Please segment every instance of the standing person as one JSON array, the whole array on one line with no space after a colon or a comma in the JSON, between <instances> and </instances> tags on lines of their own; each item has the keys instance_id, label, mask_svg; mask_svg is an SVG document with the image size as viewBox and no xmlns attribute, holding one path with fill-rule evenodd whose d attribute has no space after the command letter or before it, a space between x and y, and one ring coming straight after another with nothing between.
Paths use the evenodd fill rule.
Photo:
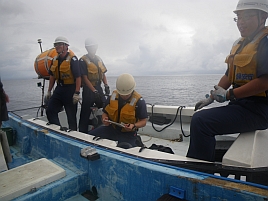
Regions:
<instances>
[{"instance_id":1,"label":"standing person","mask_svg":"<svg viewBox=\"0 0 268 201\"><path fill-rule=\"evenodd\" d=\"M54 57L52 65L49 71L50 77L48 91L45 98L49 100L48 105L46 112L49 123L53 124L60 125L58 114L64 105L68 121L69 129L73 130L77 130L77 122L76 118L77 108L77 103L80 98L79 93L80 95L81 78L79 64L77 57L73 53L68 51L69 41L64 37L60 36L55 39L54 46L58 54L58 55ZM51 91L55 83L57 81L57 85L54 91L51 97Z\"/></svg>"},{"instance_id":2,"label":"standing person","mask_svg":"<svg viewBox=\"0 0 268 201\"><path fill-rule=\"evenodd\" d=\"M9 101L9 97L5 92L3 88L3 85L1 81L1 77L0 80L0 129L2 125L2 121L6 121L10 118L8 118L8 113L6 103L10 102Z\"/></svg>"},{"instance_id":3,"label":"standing person","mask_svg":"<svg viewBox=\"0 0 268 201\"><path fill-rule=\"evenodd\" d=\"M190 128L190 143L187 155L188 157L210 161L214 161L215 145L215 135L239 133L261 130L268 128L268 55L268 28L264 26L268 15L268 0L240 0L234 12L237 16L235 21L242 37L236 41L233 46L230 53L226 58L227 70L220 80L218 85L214 86L215 90L210 91L211 95L206 99L199 101L194 108L197 110L211 103L215 100L221 103L226 101L230 101L228 105L199 111L193 115ZM228 90L231 85L233 86Z\"/></svg>"},{"instance_id":4,"label":"standing person","mask_svg":"<svg viewBox=\"0 0 268 201\"><path fill-rule=\"evenodd\" d=\"M145 101L139 93L134 90L136 85L135 81L132 75L126 73L121 75L117 79L116 84L116 88L111 95L107 100L105 106L103 110L102 119L104 126L99 127L89 132L90 135L92 135L113 140L118 141L118 146L123 145L123 143L127 143L128 147L136 147L136 141L137 129L145 126L147 121L147 110ZM124 127L118 126L107 121L110 120L118 123L122 123L125 125Z\"/></svg>"},{"instance_id":5,"label":"standing person","mask_svg":"<svg viewBox=\"0 0 268 201\"><path fill-rule=\"evenodd\" d=\"M88 53L80 58L79 63L81 70L82 80L83 86L82 99L82 103L79 124L79 131L84 133L88 133L89 118L92 111L91 106L92 108L95 103L98 108L102 108L105 101L106 100L102 89L101 84L103 82L106 95L110 95L110 91L105 73L107 72L106 67L100 57L95 54L98 48L98 44L91 38L87 38L85 41L85 47Z\"/></svg>"}]
</instances>

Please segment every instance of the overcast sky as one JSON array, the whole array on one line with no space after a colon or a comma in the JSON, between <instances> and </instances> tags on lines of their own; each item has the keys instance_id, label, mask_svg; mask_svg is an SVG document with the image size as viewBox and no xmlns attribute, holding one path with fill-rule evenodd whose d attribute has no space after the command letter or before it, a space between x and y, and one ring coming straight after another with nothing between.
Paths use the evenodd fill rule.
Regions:
<instances>
[{"instance_id":1,"label":"overcast sky","mask_svg":"<svg viewBox=\"0 0 268 201\"><path fill-rule=\"evenodd\" d=\"M226 69L225 58L229 52L232 44L240 35L233 19L235 15L233 11L237 5L237 0L114 0L78 0L74 1L62 0L0 0L0 71L2 79L37 77L34 67L35 58L40 54L40 48L37 39L41 38L43 51L52 48L55 37L64 36L69 40L71 50L80 58L86 51L84 44L86 38L92 36L98 41L99 47L97 53L103 60L108 70L107 76L115 76L125 72L135 75L173 75L207 73L223 74Z\"/></svg>"}]
</instances>

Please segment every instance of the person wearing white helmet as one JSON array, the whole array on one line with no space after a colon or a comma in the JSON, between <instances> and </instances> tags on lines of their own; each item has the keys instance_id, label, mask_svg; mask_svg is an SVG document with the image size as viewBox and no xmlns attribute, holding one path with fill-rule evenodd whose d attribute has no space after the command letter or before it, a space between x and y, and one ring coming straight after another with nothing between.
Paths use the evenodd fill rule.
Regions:
<instances>
[{"instance_id":1,"label":"person wearing white helmet","mask_svg":"<svg viewBox=\"0 0 268 201\"><path fill-rule=\"evenodd\" d=\"M137 138L137 130L145 126L147 121L147 110L145 101L139 93L135 89L136 83L132 75L125 73L120 75L117 79L116 84L116 90L113 91L111 95L107 100L104 108L103 109L102 119L104 126L99 127L89 132L89 134L102 138L118 141L118 146L124 148L128 148L137 146L136 142Z\"/></svg>"},{"instance_id":2,"label":"person wearing white helmet","mask_svg":"<svg viewBox=\"0 0 268 201\"><path fill-rule=\"evenodd\" d=\"M190 143L187 155L188 157L210 161L215 161L215 146L216 142L215 135L232 134L267 129L268 127L268 37L268 29L265 25L268 14L268 0L239 0L235 10L236 18L234 18L241 36L234 44L230 52L225 61L227 64L227 69L225 73L206 99L199 101L195 107L196 111L212 103L214 100L221 103L226 101L230 101L228 105L198 111L193 115L190 128Z\"/></svg>"},{"instance_id":3,"label":"person wearing white helmet","mask_svg":"<svg viewBox=\"0 0 268 201\"><path fill-rule=\"evenodd\" d=\"M101 85L103 82L106 95L110 95L110 91L107 79L105 73L108 71L102 60L96 53L97 49L98 49L98 45L94 39L92 37L85 39L85 47L88 53L88 54L82 56L79 60L79 64L81 69L82 83L83 90L82 95L82 103L79 124L79 131L84 133L88 133L88 125L93 123L88 120L92 111L91 107L95 106L102 109L104 103L106 99L103 92Z\"/></svg>"},{"instance_id":4,"label":"person wearing white helmet","mask_svg":"<svg viewBox=\"0 0 268 201\"><path fill-rule=\"evenodd\" d=\"M46 113L49 123L53 124L60 125L58 114L64 105L69 125L69 129L73 130L77 130L77 122L76 118L77 108L77 104L80 99L81 76L78 59L72 51L68 51L69 41L64 37L60 36L55 39L54 46L58 54L58 55L53 58L53 61L49 71L50 76L49 85L47 93L45 97L45 102L48 102L48 106L46 110ZM55 83L57 81L57 85L54 91L51 97L51 91Z\"/></svg>"}]
</instances>

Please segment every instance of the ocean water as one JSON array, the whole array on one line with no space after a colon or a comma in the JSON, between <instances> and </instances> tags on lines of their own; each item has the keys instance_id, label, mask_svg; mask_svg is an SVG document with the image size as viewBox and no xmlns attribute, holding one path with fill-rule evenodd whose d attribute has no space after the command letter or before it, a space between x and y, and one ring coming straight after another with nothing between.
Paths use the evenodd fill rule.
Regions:
<instances>
[{"instance_id":1,"label":"ocean water","mask_svg":"<svg viewBox=\"0 0 268 201\"><path fill-rule=\"evenodd\" d=\"M218 82L222 75L217 74L215 75L189 75L167 76L134 76L136 83L136 91L141 94L147 103L158 105L187 106L194 106L196 102L206 97L205 94L209 93ZM10 101L7 105L9 111L15 111L16 114L21 115L28 114L34 117L37 113L37 108L42 104L42 90L37 83L40 83L43 87L43 79L25 79L21 80L2 80L6 93L9 95ZM115 89L116 77L107 77L111 91ZM44 92L46 93L49 81L46 79L44 86ZM212 103L210 107L214 106L219 103Z\"/></svg>"}]
</instances>

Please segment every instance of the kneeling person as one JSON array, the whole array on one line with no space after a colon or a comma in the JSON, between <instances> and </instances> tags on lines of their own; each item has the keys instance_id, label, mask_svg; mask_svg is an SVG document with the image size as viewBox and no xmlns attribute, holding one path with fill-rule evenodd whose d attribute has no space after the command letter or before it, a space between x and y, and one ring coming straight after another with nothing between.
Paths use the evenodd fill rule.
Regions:
<instances>
[{"instance_id":1,"label":"kneeling person","mask_svg":"<svg viewBox=\"0 0 268 201\"><path fill-rule=\"evenodd\" d=\"M147 110L145 101L139 93L134 90L136 84L134 79L132 75L128 74L122 74L117 78L116 85L116 90L114 90L111 96L107 100L103 110L102 119L104 126L99 127L89 132L89 134L103 138L118 141L118 145L125 143L129 144L133 147L137 146L136 145L136 141L137 129L145 126L147 121ZM125 125L124 127L119 126L113 123L110 123L109 120L121 124L121 123Z\"/></svg>"}]
</instances>

